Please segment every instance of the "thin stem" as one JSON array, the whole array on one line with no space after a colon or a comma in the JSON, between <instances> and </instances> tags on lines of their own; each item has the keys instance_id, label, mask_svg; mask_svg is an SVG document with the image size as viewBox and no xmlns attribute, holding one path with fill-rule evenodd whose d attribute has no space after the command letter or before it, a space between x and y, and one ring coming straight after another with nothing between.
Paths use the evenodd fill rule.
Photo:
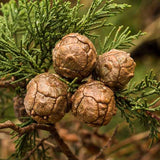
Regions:
<instances>
[{"instance_id":1,"label":"thin stem","mask_svg":"<svg viewBox=\"0 0 160 160\"><path fill-rule=\"evenodd\" d=\"M123 148L130 144L133 145L131 144L135 144L135 142L139 141L148 137L149 137L149 131L145 131L147 132L143 132L132 136L122 141L117 144L112 146L112 147L105 151L105 154L109 155L121 149L125 149Z\"/></svg>"},{"instance_id":2,"label":"thin stem","mask_svg":"<svg viewBox=\"0 0 160 160\"><path fill-rule=\"evenodd\" d=\"M118 126L117 126L114 131L112 135L108 140L104 146L102 149L101 147L101 149L95 158L95 160L98 160L102 155L104 150L110 146L111 146L112 142L113 144L113 139L115 136L117 132L118 128Z\"/></svg>"},{"instance_id":3,"label":"thin stem","mask_svg":"<svg viewBox=\"0 0 160 160\"><path fill-rule=\"evenodd\" d=\"M52 127L52 130L50 132L54 137L55 140L59 147L60 147L61 151L63 151L63 152L68 158L68 160L78 160L78 159L72 152L67 145L60 136L57 131L55 127Z\"/></svg>"},{"instance_id":4,"label":"thin stem","mask_svg":"<svg viewBox=\"0 0 160 160\"><path fill-rule=\"evenodd\" d=\"M153 118L160 122L160 117L156 115L155 114L148 111L146 111L147 114Z\"/></svg>"},{"instance_id":5,"label":"thin stem","mask_svg":"<svg viewBox=\"0 0 160 160\"><path fill-rule=\"evenodd\" d=\"M10 80L3 80L5 81L1 80L0 81L0 88L4 88L13 87L12 83L11 85L10 83L14 81Z\"/></svg>"}]
</instances>

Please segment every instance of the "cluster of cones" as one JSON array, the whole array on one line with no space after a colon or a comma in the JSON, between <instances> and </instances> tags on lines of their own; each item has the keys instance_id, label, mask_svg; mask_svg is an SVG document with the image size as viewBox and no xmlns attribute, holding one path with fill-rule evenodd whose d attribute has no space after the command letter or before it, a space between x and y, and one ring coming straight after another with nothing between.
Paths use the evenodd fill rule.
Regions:
<instances>
[{"instance_id":1,"label":"cluster of cones","mask_svg":"<svg viewBox=\"0 0 160 160\"><path fill-rule=\"evenodd\" d=\"M134 75L135 65L136 65L134 61L130 56L130 54L120 50L113 49L110 51L98 56L95 48L91 41L86 37L77 33L71 33L62 38L62 40L58 42L52 52L53 56L53 64L56 74L50 73L43 73L38 75L30 81L27 87L27 92L24 101L26 111L33 119L39 123L44 123L53 124L59 121L70 109L74 116L85 123L91 126L96 126L94 127L105 125L111 120L112 116L116 114L116 104L114 96L114 91L124 88L129 81ZM78 79L79 88L73 93L69 92L69 85L62 80L62 78L67 81L71 81L76 78ZM89 76L93 74L92 79L87 82L82 80Z\"/></svg>"}]
</instances>

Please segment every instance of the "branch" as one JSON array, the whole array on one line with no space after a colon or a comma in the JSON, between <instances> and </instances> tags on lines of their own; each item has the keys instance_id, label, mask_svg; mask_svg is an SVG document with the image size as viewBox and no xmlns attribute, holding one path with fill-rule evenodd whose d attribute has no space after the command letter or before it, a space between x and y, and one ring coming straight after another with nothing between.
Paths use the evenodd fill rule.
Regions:
<instances>
[{"instance_id":1,"label":"branch","mask_svg":"<svg viewBox=\"0 0 160 160\"><path fill-rule=\"evenodd\" d=\"M32 123L32 124L22 128L16 125L12 122L9 120L3 123L0 123L0 129L10 128L11 129L17 132L17 134L18 132L20 136L24 134L25 133L31 132L32 131L36 129L38 129L50 131L51 129L51 127L49 125L41 124Z\"/></svg>"},{"instance_id":2,"label":"branch","mask_svg":"<svg viewBox=\"0 0 160 160\"><path fill-rule=\"evenodd\" d=\"M160 148L160 142L158 143L147 152L140 160L149 160L153 159L155 155L159 152Z\"/></svg>"},{"instance_id":3,"label":"branch","mask_svg":"<svg viewBox=\"0 0 160 160\"><path fill-rule=\"evenodd\" d=\"M10 128L11 129L17 132L20 136L24 134L25 133L31 132L32 131L36 129L39 129L49 131L54 137L54 138L58 145L61 151L67 156L69 160L78 160L78 159L72 152L69 148L64 142L63 140L59 135L54 125L52 125L52 128L50 125L40 124L32 123L32 124L22 128L16 125L12 122L9 120L3 123L0 123L0 129Z\"/></svg>"},{"instance_id":4,"label":"branch","mask_svg":"<svg viewBox=\"0 0 160 160\"><path fill-rule=\"evenodd\" d=\"M113 142L113 138L114 138L117 132L118 128L118 126L117 126L114 131L112 135L108 140L106 143L102 149L101 147L101 149L95 158L95 160L98 160L102 155L104 150L111 146L112 142Z\"/></svg>"},{"instance_id":5,"label":"branch","mask_svg":"<svg viewBox=\"0 0 160 160\"><path fill-rule=\"evenodd\" d=\"M117 151L118 150L123 148L124 147L125 147L130 144L134 144L134 142L139 141L148 137L149 137L149 131L148 131L134 135L133 136L126 139L122 141L117 144L116 144L109 149L105 154L112 154L112 153Z\"/></svg>"},{"instance_id":6,"label":"branch","mask_svg":"<svg viewBox=\"0 0 160 160\"><path fill-rule=\"evenodd\" d=\"M58 146L56 146L48 141L46 140L42 142L49 147L51 147L54 151L58 152L62 152ZM37 138L36 137L36 141L39 142L43 139Z\"/></svg>"},{"instance_id":7,"label":"branch","mask_svg":"<svg viewBox=\"0 0 160 160\"><path fill-rule=\"evenodd\" d=\"M54 149L54 151L59 152L61 152L60 148L57 146L56 146L48 141L46 140L42 142L44 143L44 144ZM0 130L0 134L3 133L7 135L10 135L10 132L8 131ZM42 139L40 138L36 138L37 143L38 142L42 141Z\"/></svg>"},{"instance_id":8,"label":"branch","mask_svg":"<svg viewBox=\"0 0 160 160\"><path fill-rule=\"evenodd\" d=\"M16 88L18 86L24 87L25 86L25 82L23 81L15 83L13 83L15 80L13 76L12 79L8 80L4 80L0 79L0 88L7 88L11 87L12 88Z\"/></svg>"},{"instance_id":9,"label":"branch","mask_svg":"<svg viewBox=\"0 0 160 160\"><path fill-rule=\"evenodd\" d=\"M63 140L59 135L55 127L53 126L51 131L50 132L54 137L55 140L58 145L63 152L68 158L68 160L78 160L78 158L73 154L69 148L64 142Z\"/></svg>"},{"instance_id":10,"label":"branch","mask_svg":"<svg viewBox=\"0 0 160 160\"><path fill-rule=\"evenodd\" d=\"M48 141L44 140L46 141L43 141L44 144L54 149L54 151L61 152L60 148L56 146ZM3 133L7 135L10 135L10 132L8 131L0 130L0 134ZM36 137L36 141L39 142L43 139L37 138Z\"/></svg>"},{"instance_id":11,"label":"branch","mask_svg":"<svg viewBox=\"0 0 160 160\"><path fill-rule=\"evenodd\" d=\"M15 85L9 84L14 81L11 80L0 80L0 88L4 88L13 87Z\"/></svg>"},{"instance_id":12,"label":"branch","mask_svg":"<svg viewBox=\"0 0 160 160\"><path fill-rule=\"evenodd\" d=\"M146 114L150 115L150 116L160 122L160 117L148 111L146 111Z\"/></svg>"}]
</instances>

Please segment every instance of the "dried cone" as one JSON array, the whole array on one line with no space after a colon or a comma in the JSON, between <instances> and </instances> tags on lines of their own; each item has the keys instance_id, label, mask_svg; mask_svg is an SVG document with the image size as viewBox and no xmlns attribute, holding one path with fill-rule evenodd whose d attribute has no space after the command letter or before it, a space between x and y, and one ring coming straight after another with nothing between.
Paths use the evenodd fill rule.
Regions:
<instances>
[{"instance_id":1,"label":"dried cone","mask_svg":"<svg viewBox=\"0 0 160 160\"><path fill-rule=\"evenodd\" d=\"M54 49L52 53L53 57L53 62L54 68L56 72L57 73L63 77L71 79L73 79L76 77L80 78L78 79L80 80L88 76L92 71L95 66L96 61L97 59L97 55L96 50L94 46L90 40L86 37L77 33L71 33L62 38L63 39L59 42L57 44Z\"/></svg>"},{"instance_id":2,"label":"dried cone","mask_svg":"<svg viewBox=\"0 0 160 160\"><path fill-rule=\"evenodd\" d=\"M30 81L28 85L27 86L27 93L25 97L24 102L25 108L27 112L33 119L39 123L52 123L52 124L60 120L64 115L67 109L68 101L68 94L67 92L68 86L60 80L58 75L48 73L44 73L39 75L38 75Z\"/></svg>"},{"instance_id":3,"label":"dried cone","mask_svg":"<svg viewBox=\"0 0 160 160\"><path fill-rule=\"evenodd\" d=\"M132 58L131 59L130 54L120 50L112 49L112 50L103 54L98 57L96 68L96 74L100 81L104 82L105 84L106 85L112 88L117 89L125 87L125 86L130 80L134 75L135 68L136 64Z\"/></svg>"},{"instance_id":4,"label":"dried cone","mask_svg":"<svg viewBox=\"0 0 160 160\"><path fill-rule=\"evenodd\" d=\"M72 111L75 116L80 120L86 123L91 126L100 126L105 125L109 123L112 117L112 116L116 114L115 102L114 95L113 91L107 87L101 82L97 81L94 81L81 85L79 88L75 93L72 98Z\"/></svg>"},{"instance_id":5,"label":"dried cone","mask_svg":"<svg viewBox=\"0 0 160 160\"><path fill-rule=\"evenodd\" d=\"M24 98L23 98L19 96L15 97L14 96L13 102L14 100L14 108L15 116L22 122L24 122L26 120L25 117L28 117L28 113L27 115L24 105Z\"/></svg>"}]
</instances>

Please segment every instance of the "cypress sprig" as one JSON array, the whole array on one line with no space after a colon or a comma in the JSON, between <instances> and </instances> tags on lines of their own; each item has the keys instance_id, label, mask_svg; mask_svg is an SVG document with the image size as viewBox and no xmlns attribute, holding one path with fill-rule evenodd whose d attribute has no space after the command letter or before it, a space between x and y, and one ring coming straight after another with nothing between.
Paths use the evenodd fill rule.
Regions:
<instances>
[{"instance_id":1,"label":"cypress sprig","mask_svg":"<svg viewBox=\"0 0 160 160\"><path fill-rule=\"evenodd\" d=\"M92 31L103 27L109 26L108 18L116 15L120 13L130 6L126 4L120 4L114 3L114 0L109 1L107 0L93 0L88 12L81 17L80 14L80 8L84 5L80 4L80 0L78 0L76 5L73 7L71 7L71 3L67 1L63 2L62 0L35 0L37 1L20 0L16 2L12 0L10 2L4 5L1 5L2 16L0 16L0 77L5 77L9 78L14 75L15 79L15 83L21 81L28 79L30 79L36 75L44 72L48 70L52 63L52 58L51 53L57 41L58 41L65 35L72 32L79 32L80 34L84 34L90 37L95 38L99 36L94 34L93 35ZM123 43L129 42L138 37L134 37L130 39L123 37ZM115 47L119 41L116 41L110 48ZM122 36L118 35L121 40ZM121 49L122 47L122 41L121 43Z\"/></svg>"},{"instance_id":2,"label":"cypress sprig","mask_svg":"<svg viewBox=\"0 0 160 160\"><path fill-rule=\"evenodd\" d=\"M114 1L113 0L109 1L101 0L93 0L93 1L86 15L83 15L82 19L81 19L77 25L78 31L80 31L80 33L84 33L88 31L93 30L104 27L104 26L108 26L107 19L110 17L112 17L120 13L125 9L130 7L130 5L126 4L120 4L114 3Z\"/></svg>"},{"instance_id":3,"label":"cypress sprig","mask_svg":"<svg viewBox=\"0 0 160 160\"><path fill-rule=\"evenodd\" d=\"M150 130L150 135L152 139L157 138L157 134L160 133L158 129L160 125L160 117L154 112L159 111L160 111L160 106L156 106L156 104L160 99L160 82L157 81L152 71L147 75L145 76L144 80L143 80L137 84L133 85L132 87L120 92L116 92L116 103L121 112L123 117L125 117L126 121L128 122L130 127L133 128L133 121L136 117L146 128ZM152 101L148 98L152 96L153 98L152 97Z\"/></svg>"},{"instance_id":4,"label":"cypress sprig","mask_svg":"<svg viewBox=\"0 0 160 160\"><path fill-rule=\"evenodd\" d=\"M21 159L22 156L23 158L27 151L28 151L34 147L35 145L35 138L37 133L36 132L36 131L26 133L20 136L17 134L19 133L17 133L13 131L14 132L9 133L12 135L12 139L16 137L19 137L13 142L15 142L16 152L12 155L11 155L10 159L13 158L15 158L19 160ZM32 122L33 124L33 120L31 119L27 120L27 121L23 123L18 125L18 126L22 128L27 126L31 124Z\"/></svg>"},{"instance_id":5,"label":"cypress sprig","mask_svg":"<svg viewBox=\"0 0 160 160\"><path fill-rule=\"evenodd\" d=\"M117 27L113 26L113 27L109 33L105 38L103 42L104 43L100 42L100 52L98 53L103 54L105 52L106 52L112 49L128 49L132 46L134 45L132 41L139 38L139 37L144 35L144 33L140 31L137 34L133 35L132 35L130 30L129 27L127 27L124 29L123 30L124 26L119 26L117 30Z\"/></svg>"}]
</instances>

